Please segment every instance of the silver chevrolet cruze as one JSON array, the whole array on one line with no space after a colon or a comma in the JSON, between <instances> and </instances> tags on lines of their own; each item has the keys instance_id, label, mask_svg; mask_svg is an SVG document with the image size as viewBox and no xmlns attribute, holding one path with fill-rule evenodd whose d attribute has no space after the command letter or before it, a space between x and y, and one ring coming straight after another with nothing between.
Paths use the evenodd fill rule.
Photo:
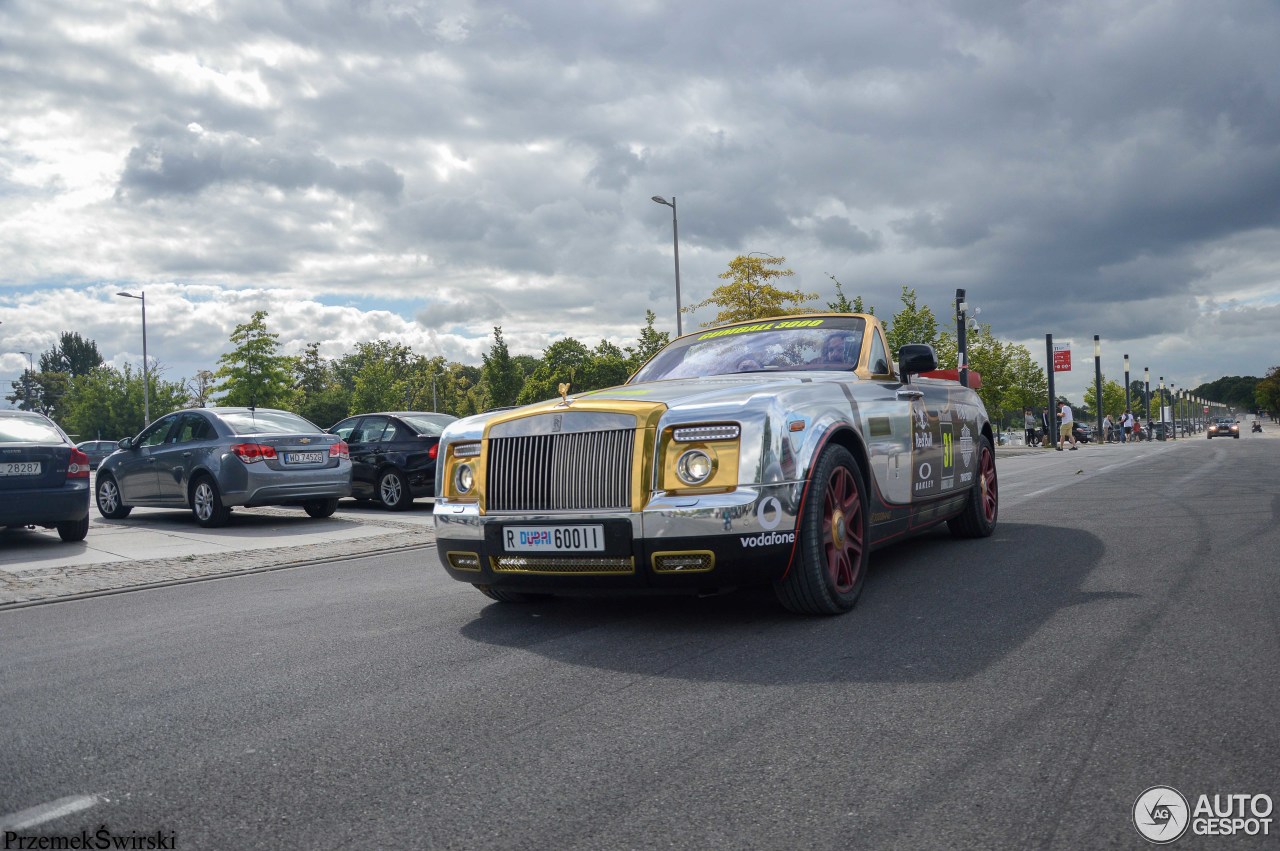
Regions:
<instances>
[{"instance_id":1,"label":"silver chevrolet cruze","mask_svg":"<svg viewBox=\"0 0 1280 851\"><path fill-rule=\"evenodd\" d=\"M215 527L226 523L233 506L298 505L314 518L332 516L340 498L351 495L351 465L347 443L297 415L283 410L223 407L184 410L165 415L135 437L121 439L118 449L100 464L96 482L96 500L99 512L111 520L126 517L133 507L189 507L200 526Z\"/></svg>"}]
</instances>

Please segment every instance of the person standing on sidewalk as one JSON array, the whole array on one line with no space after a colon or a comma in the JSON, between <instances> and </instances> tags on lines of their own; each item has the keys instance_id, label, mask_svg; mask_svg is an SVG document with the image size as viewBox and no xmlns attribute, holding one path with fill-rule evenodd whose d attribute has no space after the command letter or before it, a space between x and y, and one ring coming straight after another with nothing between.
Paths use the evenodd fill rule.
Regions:
<instances>
[{"instance_id":1,"label":"person standing on sidewalk","mask_svg":"<svg viewBox=\"0 0 1280 851\"><path fill-rule=\"evenodd\" d=\"M1036 438L1037 422L1031 408L1024 408L1024 428L1025 434L1024 439L1025 445L1029 447L1034 445Z\"/></svg>"},{"instance_id":2,"label":"person standing on sidewalk","mask_svg":"<svg viewBox=\"0 0 1280 851\"><path fill-rule=\"evenodd\" d=\"M1122 433L1121 438L1123 444L1129 442L1133 434L1134 418L1131 410L1126 408L1122 420Z\"/></svg>"},{"instance_id":3,"label":"person standing on sidewalk","mask_svg":"<svg viewBox=\"0 0 1280 851\"><path fill-rule=\"evenodd\" d=\"M1060 401L1058 405L1059 431L1059 442L1058 451L1062 451L1069 438L1071 443L1071 451L1075 451L1079 448L1073 431L1073 416L1071 407L1064 401Z\"/></svg>"},{"instance_id":4,"label":"person standing on sidewalk","mask_svg":"<svg viewBox=\"0 0 1280 851\"><path fill-rule=\"evenodd\" d=\"M1041 411L1040 415L1042 423L1042 431L1041 438L1043 447L1048 448L1053 445L1051 439L1055 426L1052 420L1049 408L1045 407Z\"/></svg>"}]
</instances>

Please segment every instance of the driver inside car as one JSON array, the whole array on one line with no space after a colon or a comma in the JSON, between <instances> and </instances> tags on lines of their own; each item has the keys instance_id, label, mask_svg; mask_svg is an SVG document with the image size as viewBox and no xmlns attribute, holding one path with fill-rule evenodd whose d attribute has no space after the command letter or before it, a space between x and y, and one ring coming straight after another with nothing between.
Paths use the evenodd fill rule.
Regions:
<instances>
[{"instance_id":1,"label":"driver inside car","mask_svg":"<svg viewBox=\"0 0 1280 851\"><path fill-rule=\"evenodd\" d=\"M824 342L820 356L810 363L817 364L829 364L845 366L851 365L856 362L858 343L856 336L847 332L830 334Z\"/></svg>"}]
</instances>

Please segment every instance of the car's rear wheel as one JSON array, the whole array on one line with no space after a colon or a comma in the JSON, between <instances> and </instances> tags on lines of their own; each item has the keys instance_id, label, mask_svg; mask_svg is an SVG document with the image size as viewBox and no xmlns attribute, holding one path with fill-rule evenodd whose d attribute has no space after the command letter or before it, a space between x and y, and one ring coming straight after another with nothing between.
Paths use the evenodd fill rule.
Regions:
<instances>
[{"instance_id":1,"label":"car's rear wheel","mask_svg":"<svg viewBox=\"0 0 1280 851\"><path fill-rule=\"evenodd\" d=\"M89 528L89 517L87 513L82 520L76 521L70 521L56 524L56 529L62 541L67 542L77 542L85 539Z\"/></svg>"},{"instance_id":2,"label":"car's rear wheel","mask_svg":"<svg viewBox=\"0 0 1280 851\"><path fill-rule=\"evenodd\" d=\"M333 498L329 499L319 499L307 501L303 505L304 509L309 516L314 518L321 519L332 516L335 512L338 506L338 499Z\"/></svg>"},{"instance_id":3,"label":"car's rear wheel","mask_svg":"<svg viewBox=\"0 0 1280 851\"><path fill-rule=\"evenodd\" d=\"M484 584L472 584L476 589L489 598L504 603L529 603L545 601L553 597L549 594L533 593L516 591Z\"/></svg>"},{"instance_id":4,"label":"car's rear wheel","mask_svg":"<svg viewBox=\"0 0 1280 851\"><path fill-rule=\"evenodd\" d=\"M813 472L801 519L799 548L795 561L784 578L775 583L776 594L784 607L799 614L832 615L848 611L855 604L864 584L869 561L869 519L861 471L851 453L841 446L830 446L822 454Z\"/></svg>"},{"instance_id":5,"label":"car's rear wheel","mask_svg":"<svg viewBox=\"0 0 1280 851\"><path fill-rule=\"evenodd\" d=\"M991 536L998 522L998 481L992 448L989 440L984 435L978 438L977 480L971 491L969 499L962 513L948 521L949 528L954 536L964 538L978 538Z\"/></svg>"},{"instance_id":6,"label":"car's rear wheel","mask_svg":"<svg viewBox=\"0 0 1280 851\"><path fill-rule=\"evenodd\" d=\"M202 476L197 479L192 488L190 499L191 510L198 524L206 528L216 528L226 524L230 515L230 509L223 505L216 483L209 476Z\"/></svg>"},{"instance_id":7,"label":"car's rear wheel","mask_svg":"<svg viewBox=\"0 0 1280 851\"><path fill-rule=\"evenodd\" d=\"M378 498L383 507L390 510L403 510L408 508L412 501L407 480L402 473L395 469L388 469L380 473L378 487Z\"/></svg>"},{"instance_id":8,"label":"car's rear wheel","mask_svg":"<svg viewBox=\"0 0 1280 851\"><path fill-rule=\"evenodd\" d=\"M128 516L132 508L123 504L120 491L117 482L109 475L99 475L96 486L96 501L99 512L103 517L110 519L122 519Z\"/></svg>"}]
</instances>

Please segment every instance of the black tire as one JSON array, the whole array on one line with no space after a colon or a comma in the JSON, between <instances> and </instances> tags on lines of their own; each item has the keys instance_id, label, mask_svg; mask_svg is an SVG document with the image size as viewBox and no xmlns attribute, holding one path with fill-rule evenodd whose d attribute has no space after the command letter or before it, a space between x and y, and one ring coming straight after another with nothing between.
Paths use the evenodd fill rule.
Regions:
<instances>
[{"instance_id":1,"label":"black tire","mask_svg":"<svg viewBox=\"0 0 1280 851\"><path fill-rule=\"evenodd\" d=\"M95 490L97 509L102 516L109 519L124 519L131 513L131 506L124 506L118 485L111 475L103 476L99 474Z\"/></svg>"},{"instance_id":2,"label":"black tire","mask_svg":"<svg viewBox=\"0 0 1280 851\"><path fill-rule=\"evenodd\" d=\"M515 591L483 584L472 584L475 588L487 597L498 602L516 604L542 602L551 599L553 595Z\"/></svg>"},{"instance_id":3,"label":"black tire","mask_svg":"<svg viewBox=\"0 0 1280 851\"><path fill-rule=\"evenodd\" d=\"M998 521L998 481L993 452L989 439L980 435L977 448L978 453L976 477L969 499L962 513L947 521L952 535L961 538L982 538L992 535Z\"/></svg>"},{"instance_id":4,"label":"black tire","mask_svg":"<svg viewBox=\"0 0 1280 851\"><path fill-rule=\"evenodd\" d=\"M190 498L190 506L196 522L204 528L216 528L227 524L231 510L223 505L217 485L211 477L205 475L200 477L193 483Z\"/></svg>"},{"instance_id":5,"label":"black tire","mask_svg":"<svg viewBox=\"0 0 1280 851\"><path fill-rule=\"evenodd\" d=\"M338 499L332 498L330 499L320 499L307 501L303 506L305 511L310 517L319 519L328 518L334 514L338 506Z\"/></svg>"},{"instance_id":6,"label":"black tire","mask_svg":"<svg viewBox=\"0 0 1280 851\"><path fill-rule=\"evenodd\" d=\"M786 576L775 582L775 592L783 607L797 614L832 615L848 612L857 601L864 584L869 562L869 512L861 469L849 451L840 446L830 446L822 453L812 473L799 528L800 539L797 555Z\"/></svg>"},{"instance_id":7,"label":"black tire","mask_svg":"<svg viewBox=\"0 0 1280 851\"><path fill-rule=\"evenodd\" d=\"M400 471L394 468L388 468L379 475L377 490L377 499L384 508L395 511L405 510L410 507L412 500L407 479Z\"/></svg>"},{"instance_id":8,"label":"black tire","mask_svg":"<svg viewBox=\"0 0 1280 851\"><path fill-rule=\"evenodd\" d=\"M56 529L62 541L67 543L81 541L86 538L89 527L89 517L87 512L85 516L81 521L70 521L56 524Z\"/></svg>"}]
</instances>

